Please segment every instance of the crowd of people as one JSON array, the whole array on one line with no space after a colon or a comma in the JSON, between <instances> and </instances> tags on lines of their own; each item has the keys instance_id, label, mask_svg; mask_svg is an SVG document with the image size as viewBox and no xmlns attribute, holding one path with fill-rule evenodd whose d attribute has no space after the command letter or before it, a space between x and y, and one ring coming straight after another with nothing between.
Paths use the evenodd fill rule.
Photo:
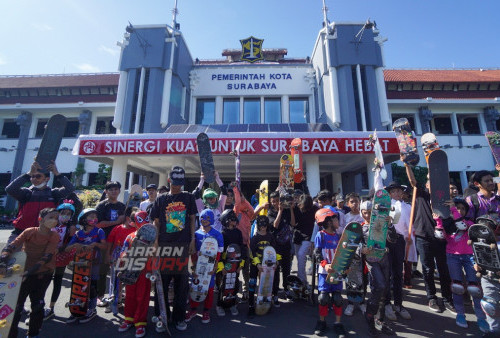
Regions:
<instances>
[{"instance_id":1,"label":"crowd of people","mask_svg":"<svg viewBox=\"0 0 500 338\"><path fill-rule=\"evenodd\" d=\"M389 336L396 333L387 320L412 319L411 309L404 307L403 288L412 289L412 278L417 274L416 263L420 258L429 310L436 312L449 311L456 315L456 325L467 328L464 303L471 296L478 328L487 336L500 336L500 287L499 276L484 274L479 279L467 230L474 222L490 226L499 236L498 217L500 210L500 198L491 171L478 171L472 177L470 186L460 196L456 186L450 185L450 217L443 219L433 212L428 184L419 186L410 167L406 167L409 187L394 181L385 186L377 173L371 195L364 198L354 191L344 196L323 189L315 196L310 196L306 184L290 192L294 200L285 199L277 190L269 193L269 203L259 204L255 195L248 201L235 183L224 184L216 172L216 185L208 189L203 173L194 192L183 191L185 173L183 167L173 166L168 177L168 186L146 185L147 196L138 208L132 208L118 200L122 188L119 182L109 181L104 188L105 198L93 208L82 208L69 180L58 172L55 162L48 168L62 188L47 187L51 175L34 162L29 172L13 180L5 191L19 202L19 213L14 222L14 229L1 255L2 260L23 247L27 257L24 276L9 337L16 337L26 298L30 296L31 306L28 322L28 337L38 336L44 320L54 317L54 308L60 294L65 270L76 252L92 249L96 254L93 262L88 313L83 317L68 316L67 323L87 323L97 316L97 307L103 307L106 312L117 311L106 294L111 265L116 263L131 244L139 228L149 222L157 227L156 245L183 244L187 246L194 266L204 239L211 236L217 240L217 263L230 244L240 245L242 262L237 271L243 275L240 291L240 302L248 304L248 316L254 317L259 273L262 269L262 254L265 247L272 246L276 251L278 259L272 291L272 306L280 308L280 285L288 297L293 299L298 294L288 284L293 258L297 260L297 276L304 286L303 293L316 292L319 314L314 333L323 336L327 329L326 319L330 310L335 313L333 330L340 336L346 335L341 316L352 316L356 306L361 310L366 320L369 334L374 336L381 332ZM353 221L363 226L363 238L356 254L360 257L363 277L362 298L357 302L343 300L343 281L329 282L326 277L333 272L332 263L343 229ZM173 297L165 296L169 318L177 330L187 330L188 322L197 317L200 304L189 297L191 271L184 273L162 272L163 290L173 289ZM391 202L401 213L398 219L388 218L387 249L380 260L367 259L372 248L366 244L370 227L373 193L384 188L391 196ZM144 337L146 331L151 283L143 271L134 285L127 285L125 291L124 320L116 330L124 332L135 326L136 337ZM220 293L214 302L214 294L220 286L221 265L215 264L207 296L202 305L201 322L209 324L213 302L218 316L226 316ZM311 290L307 276L307 258L313 256L317 270L317 290ZM49 304L45 304L45 293L52 281L53 289ZM435 280L438 275L442 297L438 299ZM155 316L160 315L157 296L155 292ZM229 308L231 315L238 315L238 305ZM159 332L166 328L156 327Z\"/></svg>"}]
</instances>

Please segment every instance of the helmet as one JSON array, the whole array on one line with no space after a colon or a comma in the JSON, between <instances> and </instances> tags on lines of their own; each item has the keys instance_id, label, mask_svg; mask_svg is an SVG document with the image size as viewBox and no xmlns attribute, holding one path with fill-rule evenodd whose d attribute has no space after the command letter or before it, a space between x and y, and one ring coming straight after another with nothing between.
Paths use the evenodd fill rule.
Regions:
<instances>
[{"instance_id":1,"label":"helmet","mask_svg":"<svg viewBox=\"0 0 500 338\"><path fill-rule=\"evenodd\" d=\"M145 211L140 211L134 214L134 221L137 227L139 228L146 224L150 223L149 216L149 214Z\"/></svg>"},{"instance_id":2,"label":"helmet","mask_svg":"<svg viewBox=\"0 0 500 338\"><path fill-rule=\"evenodd\" d=\"M71 210L74 215L75 212L75 208L73 205L73 201L71 200L64 200L57 208L58 211L65 210Z\"/></svg>"},{"instance_id":3,"label":"helmet","mask_svg":"<svg viewBox=\"0 0 500 338\"><path fill-rule=\"evenodd\" d=\"M86 216L92 213L96 213L97 215L97 210L93 208L87 208L83 210L82 210L78 217L78 222L81 223L81 220L86 218Z\"/></svg>"},{"instance_id":4,"label":"helmet","mask_svg":"<svg viewBox=\"0 0 500 338\"><path fill-rule=\"evenodd\" d=\"M461 204L465 207L467 213L469 210L469 205L466 200L461 197L456 197L453 199L454 205Z\"/></svg>"},{"instance_id":5,"label":"helmet","mask_svg":"<svg viewBox=\"0 0 500 338\"><path fill-rule=\"evenodd\" d=\"M498 226L498 221L490 215L482 215L476 219L476 223L479 224L485 225L489 227L494 231L495 231Z\"/></svg>"},{"instance_id":6,"label":"helmet","mask_svg":"<svg viewBox=\"0 0 500 338\"><path fill-rule=\"evenodd\" d=\"M238 225L239 221L235 212L231 209L227 209L223 211L219 218L219 220L223 226L223 227L227 227L228 226L230 221L234 219L237 223Z\"/></svg>"},{"instance_id":7,"label":"helmet","mask_svg":"<svg viewBox=\"0 0 500 338\"><path fill-rule=\"evenodd\" d=\"M203 193L202 198L205 205L213 209L217 208L218 206L218 197L219 197L216 191L210 188L207 188ZM208 204L207 199L208 198L215 198L217 199L215 203L213 204Z\"/></svg>"},{"instance_id":8,"label":"helmet","mask_svg":"<svg viewBox=\"0 0 500 338\"><path fill-rule=\"evenodd\" d=\"M337 216L338 218L338 213L334 212L332 209L328 208L325 207L325 208L320 209L316 212L315 217L315 219L317 223L321 223L324 222L327 217L332 217Z\"/></svg>"},{"instance_id":9,"label":"helmet","mask_svg":"<svg viewBox=\"0 0 500 338\"><path fill-rule=\"evenodd\" d=\"M215 217L214 212L210 209L205 209L199 214L200 224L202 220L204 220L209 221L209 225L211 226L213 225L215 221Z\"/></svg>"}]
</instances>

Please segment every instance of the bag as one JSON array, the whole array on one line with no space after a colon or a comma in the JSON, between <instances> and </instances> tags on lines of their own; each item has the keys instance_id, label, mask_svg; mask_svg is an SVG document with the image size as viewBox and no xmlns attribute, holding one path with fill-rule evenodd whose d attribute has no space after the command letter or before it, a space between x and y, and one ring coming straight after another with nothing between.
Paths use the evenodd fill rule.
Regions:
<instances>
[{"instance_id":1,"label":"bag","mask_svg":"<svg viewBox=\"0 0 500 338\"><path fill-rule=\"evenodd\" d=\"M277 244L282 246L288 244L290 244L290 241L292 236L292 232L289 225L285 225L283 228L276 232L276 236L275 234Z\"/></svg>"}]
</instances>

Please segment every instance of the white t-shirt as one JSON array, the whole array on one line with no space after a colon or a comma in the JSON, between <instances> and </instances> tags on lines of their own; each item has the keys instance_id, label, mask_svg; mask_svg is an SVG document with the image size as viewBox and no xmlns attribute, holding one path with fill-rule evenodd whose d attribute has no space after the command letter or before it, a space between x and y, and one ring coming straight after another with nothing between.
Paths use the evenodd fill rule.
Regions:
<instances>
[{"instance_id":1,"label":"white t-shirt","mask_svg":"<svg viewBox=\"0 0 500 338\"><path fill-rule=\"evenodd\" d=\"M355 222L362 223L365 221L361 215L361 213L354 215L353 213L349 212L345 215L344 220L346 225L352 222Z\"/></svg>"},{"instance_id":2,"label":"white t-shirt","mask_svg":"<svg viewBox=\"0 0 500 338\"><path fill-rule=\"evenodd\" d=\"M139 207L141 211L147 211L148 206L153 203L154 202L152 202L148 199L146 200L142 202L141 202Z\"/></svg>"},{"instance_id":3,"label":"white t-shirt","mask_svg":"<svg viewBox=\"0 0 500 338\"><path fill-rule=\"evenodd\" d=\"M402 201L391 200L391 205L395 206L396 202L401 204L401 215L398 223L394 224L397 233L403 235L406 239L408 236L408 231L409 227L411 210L411 206L408 204Z\"/></svg>"}]
</instances>

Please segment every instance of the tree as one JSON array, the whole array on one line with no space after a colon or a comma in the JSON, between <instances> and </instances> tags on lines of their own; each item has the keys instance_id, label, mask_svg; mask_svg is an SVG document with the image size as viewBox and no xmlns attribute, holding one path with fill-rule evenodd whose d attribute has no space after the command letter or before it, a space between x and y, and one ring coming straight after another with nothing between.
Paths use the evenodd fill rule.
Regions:
<instances>
[{"instance_id":1,"label":"tree","mask_svg":"<svg viewBox=\"0 0 500 338\"><path fill-rule=\"evenodd\" d=\"M101 163L98 167L98 172L96 178L96 184L99 185L105 185L107 181L111 180L111 173L112 167L108 166L105 164Z\"/></svg>"},{"instance_id":2,"label":"tree","mask_svg":"<svg viewBox=\"0 0 500 338\"><path fill-rule=\"evenodd\" d=\"M78 163L73 173L72 183L76 186L82 186L83 176L86 172L86 171L84 168L84 163Z\"/></svg>"},{"instance_id":3,"label":"tree","mask_svg":"<svg viewBox=\"0 0 500 338\"><path fill-rule=\"evenodd\" d=\"M406 174L406 169L404 166L400 166L393 162L391 165L394 180L400 183L400 184L410 186L410 184ZM418 185L424 187L427 180L428 172L428 168L424 167L417 166L412 168L416 180Z\"/></svg>"}]
</instances>

